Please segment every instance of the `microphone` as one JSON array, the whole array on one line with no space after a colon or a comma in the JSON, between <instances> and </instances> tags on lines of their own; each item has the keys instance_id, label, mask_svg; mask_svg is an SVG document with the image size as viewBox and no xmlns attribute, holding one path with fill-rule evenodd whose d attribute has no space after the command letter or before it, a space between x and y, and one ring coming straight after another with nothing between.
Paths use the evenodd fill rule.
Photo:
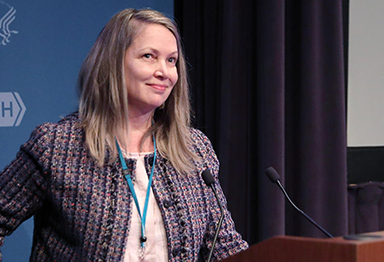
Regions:
<instances>
[{"instance_id":1,"label":"microphone","mask_svg":"<svg viewBox=\"0 0 384 262\"><path fill-rule=\"evenodd\" d=\"M219 198L215 189L214 186L213 187L215 181L210 171L210 169L205 169L202 173L202 177L207 186L209 186L212 190L213 191L218 204L220 208L221 215L215 234L211 249L210 250L209 256L207 261L210 262L212 257L213 252L221 226L224 216L224 211Z\"/></svg>"},{"instance_id":2,"label":"microphone","mask_svg":"<svg viewBox=\"0 0 384 262\"><path fill-rule=\"evenodd\" d=\"M265 173L272 182L277 184L281 190L284 194L286 198L293 207L300 213L310 222L314 225L327 236L330 238L333 238L333 236L318 224L304 212L295 205L290 198L287 193L283 186L281 185L280 181L280 177L276 170L272 167L269 167L265 172Z\"/></svg>"}]
</instances>

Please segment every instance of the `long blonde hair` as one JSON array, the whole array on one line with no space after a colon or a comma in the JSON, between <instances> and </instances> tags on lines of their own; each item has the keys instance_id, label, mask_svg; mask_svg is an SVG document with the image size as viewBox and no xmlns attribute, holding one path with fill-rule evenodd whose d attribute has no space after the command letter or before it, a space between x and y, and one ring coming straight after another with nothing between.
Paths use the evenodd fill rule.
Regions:
<instances>
[{"instance_id":1,"label":"long blonde hair","mask_svg":"<svg viewBox=\"0 0 384 262\"><path fill-rule=\"evenodd\" d=\"M157 11L149 9L125 9L113 16L100 33L95 43L84 61L79 74L79 91L80 95L79 108L79 113L86 136L86 143L89 148L91 155L95 157L101 165L108 161L115 161L117 154L115 139L118 135L117 131L128 127L128 97L124 74L124 54L131 44L140 27L151 23L163 25L172 32L177 41L179 55L177 63L178 80L165 104L163 109L155 109L153 126L143 135L142 142L154 133L156 140L157 150L161 155L169 160L179 173L185 173L195 168L191 160L198 160L197 156L191 151L190 122L190 102L186 68L180 37L176 24L169 18ZM108 147L112 154L107 159L106 152Z\"/></svg>"}]
</instances>

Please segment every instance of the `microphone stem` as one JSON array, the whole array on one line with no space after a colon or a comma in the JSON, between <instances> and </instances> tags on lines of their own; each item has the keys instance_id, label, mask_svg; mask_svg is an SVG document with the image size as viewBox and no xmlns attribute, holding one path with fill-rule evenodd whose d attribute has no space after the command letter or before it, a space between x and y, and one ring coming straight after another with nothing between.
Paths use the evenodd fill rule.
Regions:
<instances>
[{"instance_id":1,"label":"microphone stem","mask_svg":"<svg viewBox=\"0 0 384 262\"><path fill-rule=\"evenodd\" d=\"M213 252L215 244L216 243L219 232L219 230L216 230L216 231L213 242L212 243L212 248L211 248L209 256L207 261L210 262ZM222 206L220 202L221 201L217 201L218 204L220 209L221 215L219 222L217 226L218 229L221 228L222 223L224 216L224 211ZM217 200L219 199L215 189L214 188L212 184L209 186L213 189L212 190L214 193Z\"/></svg>"},{"instance_id":2,"label":"microphone stem","mask_svg":"<svg viewBox=\"0 0 384 262\"><path fill-rule=\"evenodd\" d=\"M284 194L286 198L295 209L299 212L309 221L314 225L327 236L330 238L332 238L334 237L323 228L319 225L311 218L304 212L294 204L292 200L290 198L283 186L281 184L279 180L276 181L277 184L280 188Z\"/></svg>"}]
</instances>

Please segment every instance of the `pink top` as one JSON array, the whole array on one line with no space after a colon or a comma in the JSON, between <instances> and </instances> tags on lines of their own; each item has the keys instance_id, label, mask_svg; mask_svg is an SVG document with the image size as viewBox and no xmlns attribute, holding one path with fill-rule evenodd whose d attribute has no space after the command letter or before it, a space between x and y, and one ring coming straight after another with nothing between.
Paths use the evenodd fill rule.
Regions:
<instances>
[{"instance_id":1,"label":"pink top","mask_svg":"<svg viewBox=\"0 0 384 262\"><path fill-rule=\"evenodd\" d=\"M137 209L133 201L131 202L132 216L130 227L130 231L128 236L126 250L125 248L124 262L164 262L168 261L168 253L166 233L160 210L151 189L148 205L145 234L146 233L147 240L145 244L144 259L140 260L141 248L140 244L141 230L141 220ZM151 153L127 153L123 151L124 157L129 158L137 159L136 170L133 171L136 178L134 184L135 191L139 202L141 213L143 211L148 183L148 175L145 170L144 156Z\"/></svg>"}]
</instances>

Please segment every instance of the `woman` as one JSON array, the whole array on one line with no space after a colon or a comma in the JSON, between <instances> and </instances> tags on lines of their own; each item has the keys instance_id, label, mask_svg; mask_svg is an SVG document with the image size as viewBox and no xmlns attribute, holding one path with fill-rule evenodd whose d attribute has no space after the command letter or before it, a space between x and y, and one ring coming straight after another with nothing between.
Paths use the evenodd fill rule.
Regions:
<instances>
[{"instance_id":1,"label":"woman","mask_svg":"<svg viewBox=\"0 0 384 262\"><path fill-rule=\"evenodd\" d=\"M170 19L156 11L127 9L116 14L103 29L83 64L79 77L80 102L79 112L66 117L58 123L46 123L36 128L29 139L21 148L16 159L0 173L0 191L2 195L0 209L0 242L27 218L34 215L35 226L31 261L197 261L200 256L207 260L221 211L212 192L204 183L200 174L209 167L214 176L219 197L224 204L225 198L218 182L219 163L209 140L203 133L190 127L190 110L185 63L177 27ZM219 260L246 249L248 245L235 230L230 213L225 208L225 217L213 254L213 260Z\"/></svg>"}]
</instances>

